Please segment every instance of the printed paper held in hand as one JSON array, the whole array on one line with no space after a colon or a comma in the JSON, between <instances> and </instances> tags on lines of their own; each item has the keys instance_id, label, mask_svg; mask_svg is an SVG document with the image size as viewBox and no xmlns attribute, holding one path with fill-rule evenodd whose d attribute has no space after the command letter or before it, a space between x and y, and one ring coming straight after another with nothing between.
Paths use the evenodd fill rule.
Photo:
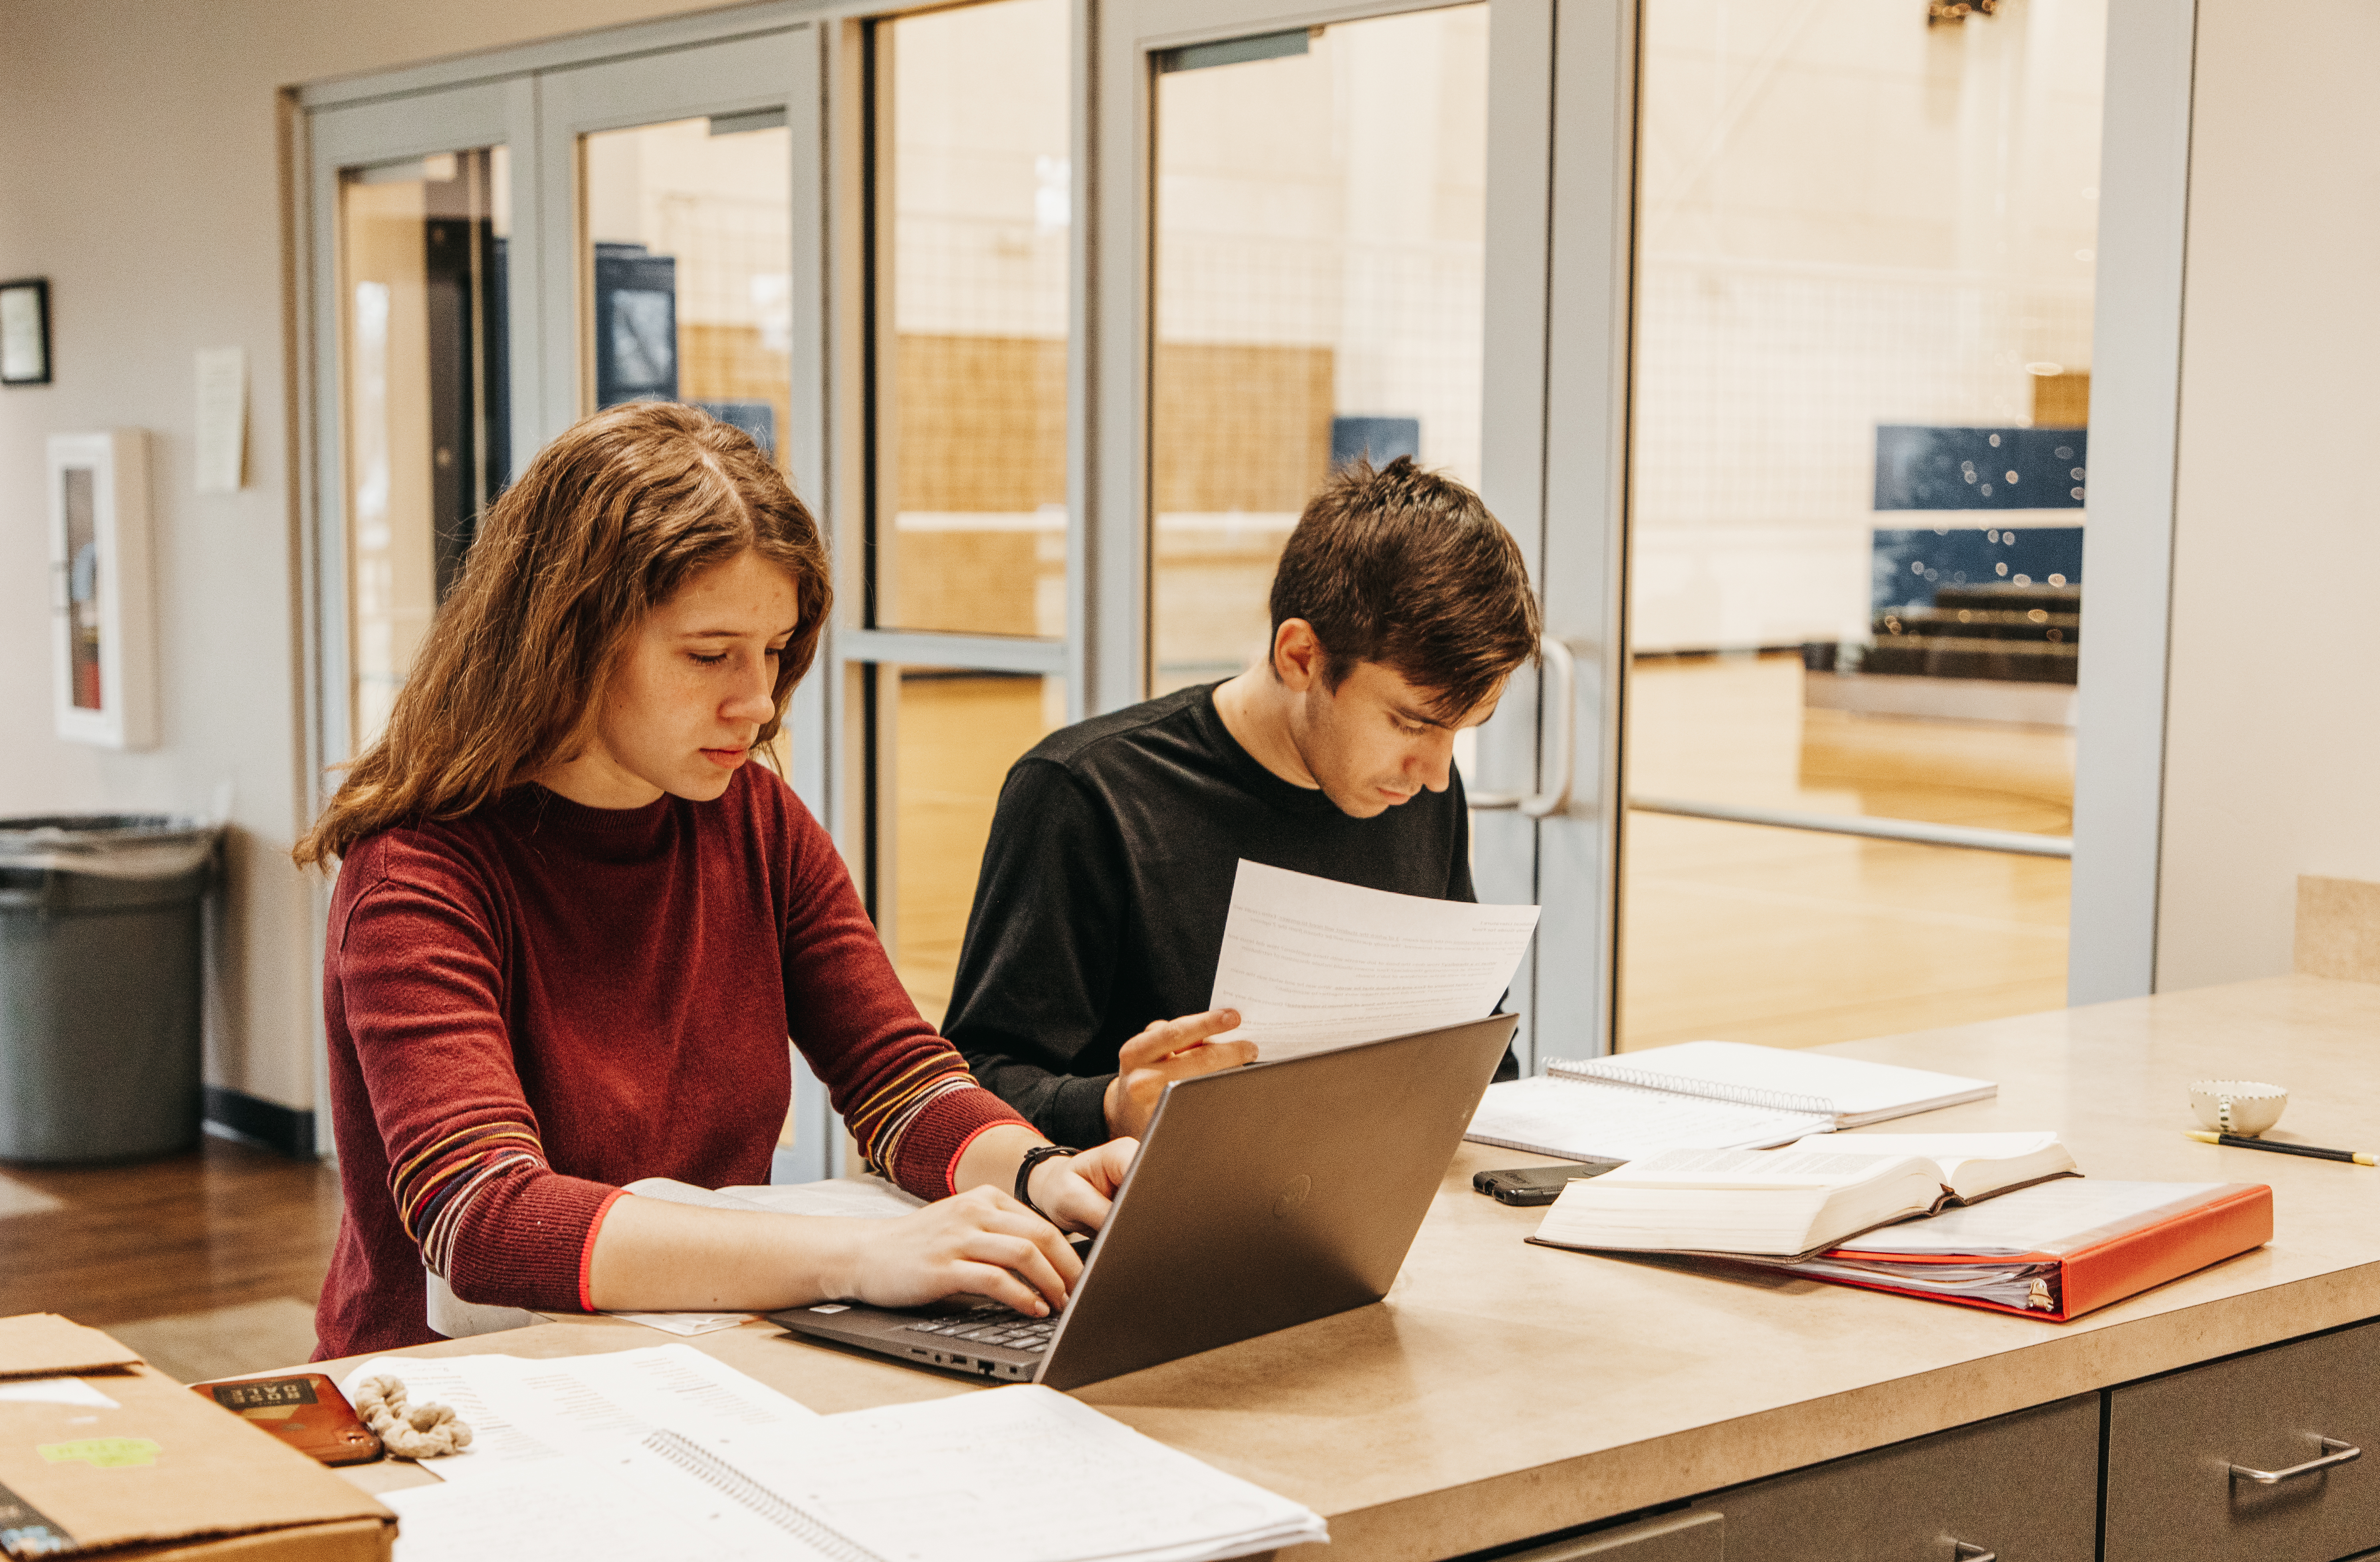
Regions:
<instances>
[{"instance_id":1,"label":"printed paper held in hand","mask_svg":"<svg viewBox=\"0 0 2380 1562\"><path fill-rule=\"evenodd\" d=\"M1537 922L1538 908L1436 900L1374 890L1243 860L1239 864L1209 1007L1238 1009L1244 1024L1226 1038L1254 1040L1261 1061L1297 1056L1487 1017L1508 987Z\"/></svg>"}]
</instances>

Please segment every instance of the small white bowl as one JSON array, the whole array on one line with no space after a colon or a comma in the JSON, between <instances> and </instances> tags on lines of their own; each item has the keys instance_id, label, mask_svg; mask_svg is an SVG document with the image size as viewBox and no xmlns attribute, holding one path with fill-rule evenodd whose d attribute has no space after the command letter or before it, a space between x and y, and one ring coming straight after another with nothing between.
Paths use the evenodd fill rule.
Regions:
<instances>
[{"instance_id":1,"label":"small white bowl","mask_svg":"<svg viewBox=\"0 0 2380 1562\"><path fill-rule=\"evenodd\" d=\"M2206 1080L2194 1081L2189 1087L2192 1107L2206 1129L2247 1139L2258 1137L2275 1126L2287 1104L2287 1087L2270 1083L2233 1080Z\"/></svg>"}]
</instances>

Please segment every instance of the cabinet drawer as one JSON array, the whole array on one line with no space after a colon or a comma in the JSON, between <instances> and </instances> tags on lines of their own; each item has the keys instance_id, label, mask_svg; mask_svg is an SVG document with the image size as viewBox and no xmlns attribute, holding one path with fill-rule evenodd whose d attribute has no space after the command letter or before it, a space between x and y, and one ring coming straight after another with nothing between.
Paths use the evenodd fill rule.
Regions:
<instances>
[{"instance_id":1,"label":"cabinet drawer","mask_svg":"<svg viewBox=\"0 0 2380 1562\"><path fill-rule=\"evenodd\" d=\"M1505 1562L1724 1562L1724 1519L1717 1512L1674 1513L1511 1555Z\"/></svg>"},{"instance_id":2,"label":"cabinet drawer","mask_svg":"<svg viewBox=\"0 0 2380 1562\"><path fill-rule=\"evenodd\" d=\"M2094 1562L2096 1547L2100 1410L2097 1395L2089 1395L1792 1473L1698 1500L1694 1507L1724 1513L1730 1562L1951 1562L1954 1541L1992 1552L2003 1562Z\"/></svg>"},{"instance_id":3,"label":"cabinet drawer","mask_svg":"<svg viewBox=\"0 0 2380 1562\"><path fill-rule=\"evenodd\" d=\"M2105 1562L2193 1562L2197 1559L2254 1558L2256 1562L2327 1562L2380 1545L2380 1324L2274 1348L2110 1392ZM2325 1438L2372 1451L2372 1456L2268 1485L2233 1477L2232 1465L2276 1472L2322 1457Z\"/></svg>"}]
</instances>

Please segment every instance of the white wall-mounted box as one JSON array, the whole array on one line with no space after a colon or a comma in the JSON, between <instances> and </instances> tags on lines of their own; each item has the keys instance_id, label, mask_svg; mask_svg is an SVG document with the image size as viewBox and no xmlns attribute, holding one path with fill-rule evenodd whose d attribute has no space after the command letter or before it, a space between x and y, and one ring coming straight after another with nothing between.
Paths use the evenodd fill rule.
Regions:
<instances>
[{"instance_id":1,"label":"white wall-mounted box","mask_svg":"<svg viewBox=\"0 0 2380 1562\"><path fill-rule=\"evenodd\" d=\"M119 429L49 436L46 465L51 544L55 708L59 737L120 749L146 749L157 743L156 663L147 450L142 430Z\"/></svg>"}]
</instances>

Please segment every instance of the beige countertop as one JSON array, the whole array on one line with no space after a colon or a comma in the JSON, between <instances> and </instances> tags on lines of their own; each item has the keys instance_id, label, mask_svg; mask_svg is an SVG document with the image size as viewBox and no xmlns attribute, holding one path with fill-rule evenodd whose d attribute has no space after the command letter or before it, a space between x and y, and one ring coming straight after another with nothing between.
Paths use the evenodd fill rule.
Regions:
<instances>
[{"instance_id":1,"label":"beige countertop","mask_svg":"<svg viewBox=\"0 0 2380 1562\"><path fill-rule=\"evenodd\" d=\"M1998 1080L1998 1098L1878 1126L1878 1131L2059 1129L2087 1174L2131 1179L2268 1182L2276 1191L2276 1236L2269 1246L2064 1325L1755 1273L1729 1275L1526 1246L1542 1212L1499 1205L1469 1190L1472 1172L1538 1158L1466 1144L1386 1302L1077 1391L1077 1397L1161 1440L1314 1507L1330 1521L1330 1560L1444 1557L1581 1524L2380 1314L2380 1170L2189 1141L2188 1080L2207 1076L2267 1079L2295 1092L2274 1138L2359 1149L2380 1148L2380 986L2291 976L1855 1043L1829 1051ZM824 1413L972 1390L962 1382L801 1342L758 1323L691 1342ZM585 1319L422 1348L424 1355L497 1351L545 1356L665 1343L671 1336L618 1320ZM356 1473L374 1486L419 1478L373 1466Z\"/></svg>"}]
</instances>

